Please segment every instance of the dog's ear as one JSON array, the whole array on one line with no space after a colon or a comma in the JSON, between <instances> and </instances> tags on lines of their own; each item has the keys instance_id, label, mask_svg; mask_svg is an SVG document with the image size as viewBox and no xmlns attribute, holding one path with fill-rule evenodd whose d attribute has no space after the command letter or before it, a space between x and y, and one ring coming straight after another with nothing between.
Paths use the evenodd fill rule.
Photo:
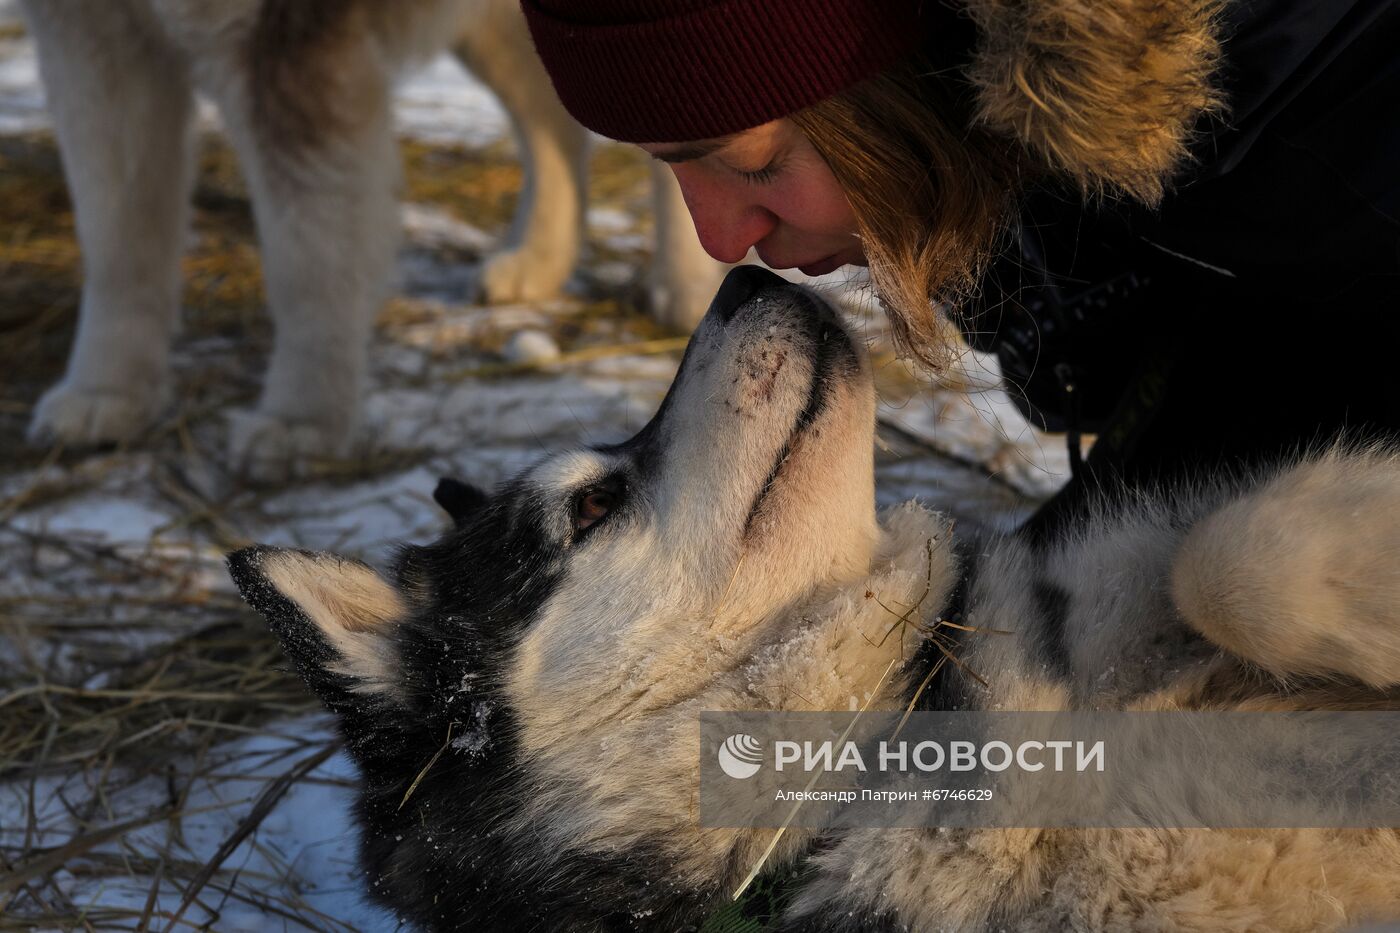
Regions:
<instances>
[{"instance_id":1,"label":"dog's ear","mask_svg":"<svg viewBox=\"0 0 1400 933\"><path fill-rule=\"evenodd\" d=\"M487 494L477 487L451 478L443 477L439 481L434 491L433 496L438 505L444 509L452 519L455 526L460 527L488 500Z\"/></svg>"},{"instance_id":2,"label":"dog's ear","mask_svg":"<svg viewBox=\"0 0 1400 933\"><path fill-rule=\"evenodd\" d=\"M363 563L326 554L257 546L232 553L227 559L232 578L246 601L263 615L308 684L338 713L356 695L379 695L391 700L399 675L398 653L392 634L395 625L408 615L408 605L398 590Z\"/></svg>"}]
</instances>

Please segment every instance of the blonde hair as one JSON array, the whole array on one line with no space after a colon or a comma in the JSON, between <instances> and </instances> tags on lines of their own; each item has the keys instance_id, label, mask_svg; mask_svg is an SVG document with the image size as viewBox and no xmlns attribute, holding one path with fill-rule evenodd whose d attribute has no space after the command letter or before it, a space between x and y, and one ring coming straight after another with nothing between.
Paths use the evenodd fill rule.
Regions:
<instances>
[{"instance_id":1,"label":"blonde hair","mask_svg":"<svg viewBox=\"0 0 1400 933\"><path fill-rule=\"evenodd\" d=\"M942 73L923 57L916 57L791 116L833 171L855 214L875 290L889 313L894 334L903 351L936 368L945 363L949 349L943 324L938 320L939 305L957 306L974 294L981 274L1002 241L1027 162L1017 144L979 128L972 118L971 88L944 67Z\"/></svg>"}]
</instances>

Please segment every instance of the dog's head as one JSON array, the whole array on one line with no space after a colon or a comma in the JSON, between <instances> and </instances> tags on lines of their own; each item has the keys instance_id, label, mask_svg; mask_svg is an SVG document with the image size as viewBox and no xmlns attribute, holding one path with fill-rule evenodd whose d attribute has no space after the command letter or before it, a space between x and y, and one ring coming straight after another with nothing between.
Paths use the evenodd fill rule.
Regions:
<instances>
[{"instance_id":1,"label":"dog's head","mask_svg":"<svg viewBox=\"0 0 1400 933\"><path fill-rule=\"evenodd\" d=\"M437 492L458 527L433 544L405 549L390 580L358 562L324 554L256 547L231 555L230 570L244 595L267 619L308 683L340 718L347 741L365 775L366 845L371 866L392 874L397 856L387 837L420 820L437 793L448 793L486 822L503 803L484 790L483 781L504 789L521 760L621 716L678 701L761 640L772 639L787 606L868 571L878 534L873 493L873 391L867 358L822 299L753 266L731 272L688 346L676 378L654 419L626 443L551 454L488 496L452 483Z\"/></svg>"}]
</instances>

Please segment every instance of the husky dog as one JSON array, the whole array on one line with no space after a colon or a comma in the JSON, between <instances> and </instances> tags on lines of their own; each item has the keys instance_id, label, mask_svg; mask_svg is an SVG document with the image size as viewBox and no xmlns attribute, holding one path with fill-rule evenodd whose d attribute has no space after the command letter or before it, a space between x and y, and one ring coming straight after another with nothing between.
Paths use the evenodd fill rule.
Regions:
<instances>
[{"instance_id":1,"label":"husky dog","mask_svg":"<svg viewBox=\"0 0 1400 933\"><path fill-rule=\"evenodd\" d=\"M191 111L196 88L215 100L248 179L262 246L263 269L277 336L259 405L230 425L233 459L256 473L278 473L306 456L344 454L354 435L372 320L391 275L399 222L395 194L399 162L392 133L389 92L395 68L432 54L458 37L457 54L498 93L512 117L528 173L509 248L489 259L483 270L484 295L491 301L534 300L556 294L576 264L582 232L587 133L565 113L536 57L516 0L329 0L22 0L33 33L77 218L85 280L78 331L65 377L42 398L32 419L31 438L82 445L129 439L152 421L167 399L169 349L181 302L180 264L191 184ZM658 270L651 297L663 323L689 330L709 302L720 268L703 254L673 182L657 171Z\"/></svg>"},{"instance_id":2,"label":"husky dog","mask_svg":"<svg viewBox=\"0 0 1400 933\"><path fill-rule=\"evenodd\" d=\"M459 526L432 545L406 548L389 580L362 563L329 555L256 546L230 556L231 573L247 600L265 616L304 678L335 714L364 779L358 808L369 891L417 926L440 930L692 930L759 861L774 831L698 826L699 712L848 709L852 698L875 709L904 709L936 659L923 627L892 628L885 605L923 603L931 622L960 601L969 625L1012 634L967 639L960 652L986 684L951 671L922 694L921 707L1028 709L1320 708L1389 704L1400 673L1400 459L1386 453L1332 451L1261 478L1121 506L1040 550L1010 536L958 547L948 519L911 503L876 514L873 491L873 388L865 354L820 299L755 267L733 270L694 335L673 386L655 417L629 442L550 455L490 495L450 484L439 491ZM1316 930L1400 914L1400 834L1391 830L893 830L789 831L766 863L777 871L805 857L809 868L781 921L791 930L914 929Z\"/></svg>"}]
</instances>

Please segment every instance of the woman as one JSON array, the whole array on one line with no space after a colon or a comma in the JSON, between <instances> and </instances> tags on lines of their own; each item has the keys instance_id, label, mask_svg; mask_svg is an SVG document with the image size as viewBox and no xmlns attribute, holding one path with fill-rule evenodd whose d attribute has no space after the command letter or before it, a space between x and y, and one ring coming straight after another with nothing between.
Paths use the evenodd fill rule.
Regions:
<instances>
[{"instance_id":1,"label":"woman","mask_svg":"<svg viewBox=\"0 0 1400 933\"><path fill-rule=\"evenodd\" d=\"M1083 505L1111 477L1134 486L1192 474L1205 467L1263 462L1335 436L1392 438L1400 427L1400 382L1390 372L1400 335L1400 19L1395 0L969 0L956 6L910 0L522 0L538 50L570 112L592 130L642 147L673 166L705 248L717 259L737 263L752 246L766 263L819 275L846 264L865 264L907 352L934 364L944 356L935 308L947 308L974 347L997 352L1011 394L1037 424L1067 433L1076 477L1031 523L1042 534ZM1099 435L1085 464L1078 462L1079 434Z\"/></svg>"}]
</instances>

